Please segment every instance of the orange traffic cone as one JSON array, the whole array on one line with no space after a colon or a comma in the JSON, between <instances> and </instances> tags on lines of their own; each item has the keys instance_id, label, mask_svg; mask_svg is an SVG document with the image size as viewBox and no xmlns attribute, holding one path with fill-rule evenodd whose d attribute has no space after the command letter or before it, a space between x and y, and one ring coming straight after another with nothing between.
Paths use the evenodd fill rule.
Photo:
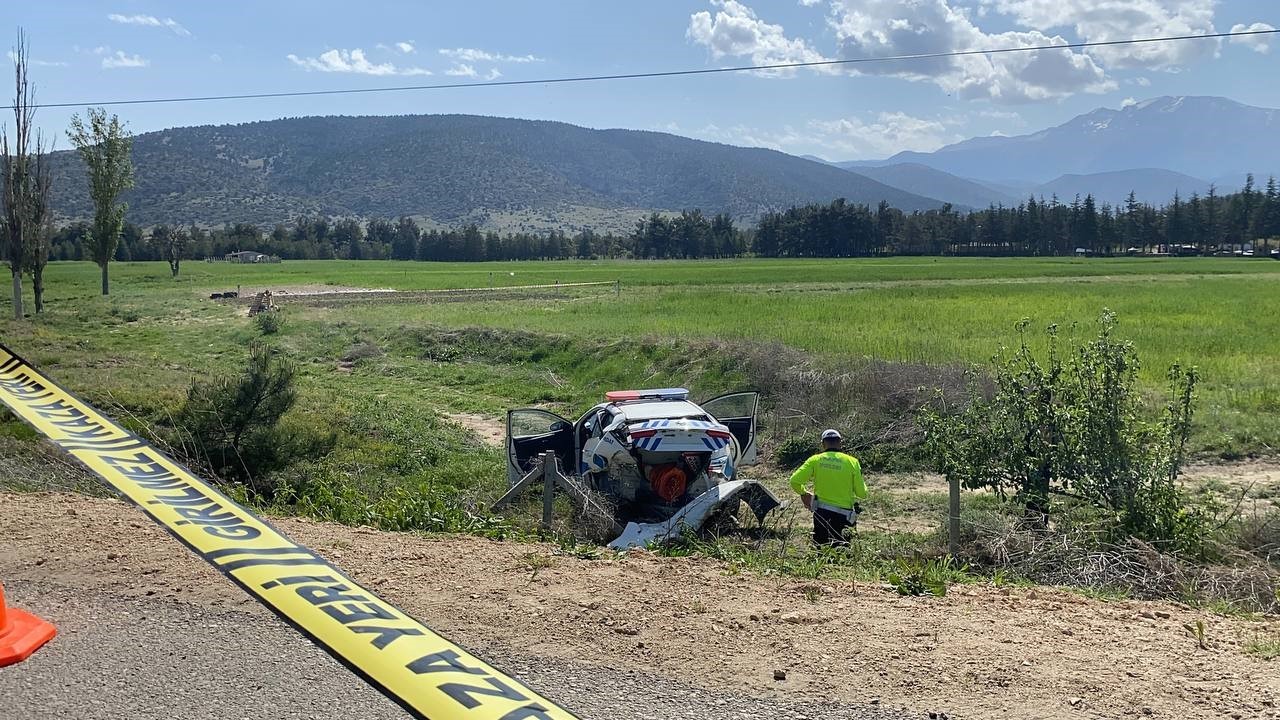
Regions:
<instances>
[{"instance_id":1,"label":"orange traffic cone","mask_svg":"<svg viewBox=\"0 0 1280 720\"><path fill-rule=\"evenodd\" d=\"M35 616L15 608L7 608L2 587L0 587L0 667L16 663L26 659L36 650L55 636L56 628L51 624Z\"/></svg>"}]
</instances>

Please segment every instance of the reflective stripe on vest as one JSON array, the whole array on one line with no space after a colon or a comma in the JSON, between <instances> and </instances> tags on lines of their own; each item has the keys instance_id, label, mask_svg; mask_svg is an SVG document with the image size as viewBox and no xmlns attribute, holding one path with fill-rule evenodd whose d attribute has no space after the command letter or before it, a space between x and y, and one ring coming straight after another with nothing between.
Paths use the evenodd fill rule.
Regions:
<instances>
[{"instance_id":1,"label":"reflective stripe on vest","mask_svg":"<svg viewBox=\"0 0 1280 720\"><path fill-rule=\"evenodd\" d=\"M857 514L855 510L834 505L815 498L813 503L815 508L831 512L842 515L852 523L856 518Z\"/></svg>"}]
</instances>

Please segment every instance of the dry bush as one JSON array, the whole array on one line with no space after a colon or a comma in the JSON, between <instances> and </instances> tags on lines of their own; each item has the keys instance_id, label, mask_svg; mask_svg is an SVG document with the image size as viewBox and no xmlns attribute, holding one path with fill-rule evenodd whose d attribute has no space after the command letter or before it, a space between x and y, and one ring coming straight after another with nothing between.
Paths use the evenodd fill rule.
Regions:
<instances>
[{"instance_id":1,"label":"dry bush","mask_svg":"<svg viewBox=\"0 0 1280 720\"><path fill-rule=\"evenodd\" d=\"M376 343L367 342L357 342L348 348L340 359L346 362L354 362L363 359L382 356L385 352Z\"/></svg>"},{"instance_id":2,"label":"dry bush","mask_svg":"<svg viewBox=\"0 0 1280 720\"><path fill-rule=\"evenodd\" d=\"M1159 549L1135 537L1122 542L1109 542L1107 531L1082 525L1041 531L1026 526L1017 516L995 510L963 514L962 557L976 567L1008 570L1036 584L1082 588L1105 592L1119 592L1142 599L1163 599L1199 604L1220 604L1235 610L1254 612L1280 612L1280 569L1238 551L1216 564L1195 563Z\"/></svg>"},{"instance_id":3,"label":"dry bush","mask_svg":"<svg viewBox=\"0 0 1280 720\"><path fill-rule=\"evenodd\" d=\"M97 496L109 496L110 492L105 485L84 466L69 455L49 442L40 440L21 440L0 435L0 490L26 492L73 492Z\"/></svg>"},{"instance_id":4,"label":"dry bush","mask_svg":"<svg viewBox=\"0 0 1280 720\"><path fill-rule=\"evenodd\" d=\"M874 467L892 464L894 456L919 444L924 436L915 419L921 407L943 403L948 405L966 401L969 375L963 368L869 359L855 361L834 367L823 367L807 354L780 344L735 342L716 344L692 355L732 357L744 380L764 393L765 424L771 431L770 440L779 445L789 438L812 438L816 448L816 432L829 425L840 428L846 439L846 446L861 454L865 464Z\"/></svg>"},{"instance_id":5,"label":"dry bush","mask_svg":"<svg viewBox=\"0 0 1280 720\"><path fill-rule=\"evenodd\" d=\"M1231 544L1236 548L1252 555L1280 569L1280 510L1273 509L1265 513L1255 513L1240 517L1231 530Z\"/></svg>"}]
</instances>

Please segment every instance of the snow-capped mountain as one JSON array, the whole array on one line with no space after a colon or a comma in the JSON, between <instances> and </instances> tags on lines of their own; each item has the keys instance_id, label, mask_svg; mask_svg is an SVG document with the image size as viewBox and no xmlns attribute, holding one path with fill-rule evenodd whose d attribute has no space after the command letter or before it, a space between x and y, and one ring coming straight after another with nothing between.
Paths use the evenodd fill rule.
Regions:
<instances>
[{"instance_id":1,"label":"snow-capped mountain","mask_svg":"<svg viewBox=\"0 0 1280 720\"><path fill-rule=\"evenodd\" d=\"M1247 171L1263 177L1280 171L1280 110L1251 107L1222 97L1157 97L1116 109L1100 108L1061 125L1031 134L1011 137L979 137L949 145L931 153L903 152L880 162L856 163L865 167L917 163L966 178L1037 186L1064 175L1082 175L1146 168L1165 169L1196 178L1243 177Z\"/></svg>"}]
</instances>

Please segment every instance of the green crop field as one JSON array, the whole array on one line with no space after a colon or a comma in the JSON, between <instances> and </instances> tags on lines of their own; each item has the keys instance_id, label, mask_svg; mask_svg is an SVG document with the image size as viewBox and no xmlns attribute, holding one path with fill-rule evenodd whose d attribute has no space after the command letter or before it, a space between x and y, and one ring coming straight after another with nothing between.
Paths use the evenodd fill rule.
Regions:
<instances>
[{"instance_id":1,"label":"green crop field","mask_svg":"<svg viewBox=\"0 0 1280 720\"><path fill-rule=\"evenodd\" d=\"M859 422L862 401L873 405L879 427L909 418L883 418L906 407L876 396L908 393L958 375L958 368L987 362L999 347L1018 343L1017 322L1028 317L1036 346L1043 346L1043 328L1054 323L1068 339L1089 337L1104 307L1119 314L1121 335L1135 343L1154 405L1170 362L1197 365L1202 374L1195 434L1196 452L1227 457L1271 453L1280 443L1280 313L1280 261L1235 259L968 259L890 258L873 260L593 261L480 264L315 261L260 265L188 262L175 282L161 263L114 264L111 297L99 296L96 265L56 262L46 270L48 312L16 323L6 302L0 310L0 338L67 386L143 432L162 437L193 380L238 372L251 342L267 342L299 367L299 402L287 418L292 426L337 434L332 451L281 470L284 504L324 489L329 505L289 508L354 523L374 519L383 497L448 489L484 499L503 481L503 456L449 417L463 412L497 422L506 407L538 404L574 416L610 388L632 385L688 385L702 394L769 382L780 363L838 379L831 392L850 385L861 388L837 418L777 397L777 409L818 422ZM268 337L246 316L244 306L210 301L209 292L330 286L411 290L620 280L620 293L608 286L514 298L323 305L284 303L284 328ZM0 423L0 452L33 453L31 433L11 420ZM767 442L777 445L801 425L779 422ZM878 373L875 385L856 381L871 369Z\"/></svg>"}]
</instances>

